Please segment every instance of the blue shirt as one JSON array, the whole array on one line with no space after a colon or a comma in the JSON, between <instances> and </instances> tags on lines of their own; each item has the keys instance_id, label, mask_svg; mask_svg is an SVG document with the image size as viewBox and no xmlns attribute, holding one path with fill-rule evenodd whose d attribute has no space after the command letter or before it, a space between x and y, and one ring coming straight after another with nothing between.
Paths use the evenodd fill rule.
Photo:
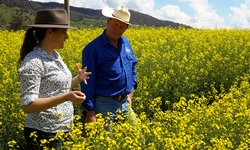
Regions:
<instances>
[{"instance_id":1,"label":"blue shirt","mask_svg":"<svg viewBox=\"0 0 250 150\"><path fill-rule=\"evenodd\" d=\"M81 82L81 91L86 94L86 100L82 103L82 107L88 110L94 110L95 108L94 101L95 95L108 96L114 96L132 93L133 89L137 89L136 72L136 67L137 61L135 57L130 44L128 40L123 35L119 40L119 49L116 49L108 40L106 36L104 30L103 34L102 34L87 45L82 52L82 66L87 66L87 71L92 73L89 80L87 85Z\"/></svg>"}]
</instances>

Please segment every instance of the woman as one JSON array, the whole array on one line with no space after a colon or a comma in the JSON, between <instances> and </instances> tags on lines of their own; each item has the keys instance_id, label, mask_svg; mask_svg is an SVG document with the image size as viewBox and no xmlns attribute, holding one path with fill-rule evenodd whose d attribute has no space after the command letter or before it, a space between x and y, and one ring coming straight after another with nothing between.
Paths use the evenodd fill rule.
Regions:
<instances>
[{"instance_id":1,"label":"woman","mask_svg":"<svg viewBox=\"0 0 250 150\"><path fill-rule=\"evenodd\" d=\"M71 130L73 122L73 104L81 104L86 98L85 94L79 91L70 90L82 81L87 84L86 80L91 73L86 71L87 68L81 69L76 65L78 75L73 78L71 73L55 49L63 49L65 40L68 39L67 29L75 29L69 25L66 11L62 9L47 9L45 10L37 11L35 24L26 26L31 27L26 32L23 44L21 49L19 62L20 66L18 70L20 81L20 88L21 92L20 97L20 104L23 111L27 114L24 129L25 138L27 143L27 149L41 149L40 144L40 139L45 139L48 141L55 136L58 131L64 132L68 132ZM52 141L48 146L49 148L56 147L61 143L58 141ZM36 141L29 135L35 132L37 136Z\"/></svg>"}]
</instances>

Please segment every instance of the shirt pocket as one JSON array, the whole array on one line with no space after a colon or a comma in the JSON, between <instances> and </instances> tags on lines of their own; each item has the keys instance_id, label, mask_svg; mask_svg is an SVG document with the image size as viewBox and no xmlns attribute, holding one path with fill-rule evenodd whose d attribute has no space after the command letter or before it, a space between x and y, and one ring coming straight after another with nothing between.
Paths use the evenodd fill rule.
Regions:
<instances>
[{"instance_id":1,"label":"shirt pocket","mask_svg":"<svg viewBox=\"0 0 250 150\"><path fill-rule=\"evenodd\" d=\"M133 56L129 54L127 54L126 57L129 61L132 61L133 60Z\"/></svg>"},{"instance_id":2,"label":"shirt pocket","mask_svg":"<svg viewBox=\"0 0 250 150\"><path fill-rule=\"evenodd\" d=\"M134 60L132 55L131 54L127 54L126 56L126 60L125 58L126 62L125 63L126 67L132 68L133 60Z\"/></svg>"}]
</instances>

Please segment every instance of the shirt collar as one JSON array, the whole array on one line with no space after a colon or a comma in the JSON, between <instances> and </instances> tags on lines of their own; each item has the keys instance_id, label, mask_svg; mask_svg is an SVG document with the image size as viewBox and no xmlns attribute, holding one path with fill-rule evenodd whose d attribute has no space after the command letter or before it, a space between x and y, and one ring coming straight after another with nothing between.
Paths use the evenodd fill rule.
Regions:
<instances>
[{"instance_id":1,"label":"shirt collar","mask_svg":"<svg viewBox=\"0 0 250 150\"><path fill-rule=\"evenodd\" d=\"M37 45L34 49L35 51L36 49L39 53L41 57L51 60L55 60L59 58L59 56L57 52L53 51L55 55L55 57L52 56L48 54L45 50L38 46Z\"/></svg>"}]
</instances>

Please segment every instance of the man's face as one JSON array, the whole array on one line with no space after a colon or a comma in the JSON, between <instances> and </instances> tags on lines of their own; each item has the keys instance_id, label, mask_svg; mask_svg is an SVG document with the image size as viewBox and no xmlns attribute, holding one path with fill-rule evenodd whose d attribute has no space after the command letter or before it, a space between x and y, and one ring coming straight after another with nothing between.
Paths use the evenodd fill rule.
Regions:
<instances>
[{"instance_id":1,"label":"man's face","mask_svg":"<svg viewBox=\"0 0 250 150\"><path fill-rule=\"evenodd\" d=\"M117 39L121 37L128 27L128 24L127 24L116 19L110 18L108 20L107 28L112 37L117 38Z\"/></svg>"}]
</instances>

